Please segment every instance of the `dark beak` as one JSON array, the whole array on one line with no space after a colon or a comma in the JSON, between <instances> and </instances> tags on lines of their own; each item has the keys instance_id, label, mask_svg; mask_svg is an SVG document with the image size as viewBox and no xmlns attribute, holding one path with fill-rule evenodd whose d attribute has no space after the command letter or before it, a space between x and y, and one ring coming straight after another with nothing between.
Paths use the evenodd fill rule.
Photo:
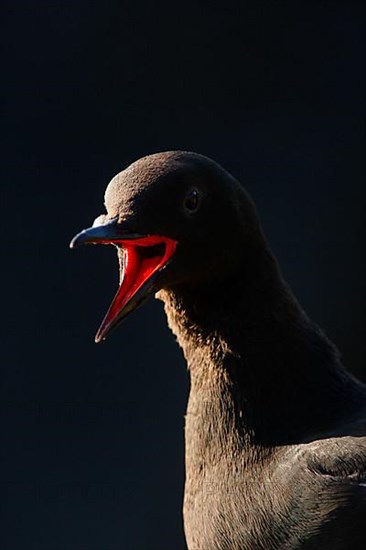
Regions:
<instances>
[{"instance_id":1,"label":"dark beak","mask_svg":"<svg viewBox=\"0 0 366 550\"><path fill-rule=\"evenodd\" d=\"M161 273L169 263L175 251L177 242L171 238L158 235L142 235L132 231L124 224L118 223L118 218L111 220L84 230L75 236L70 243L70 248L75 248L83 244L97 244L114 245L123 252L119 255L122 260L120 286L104 319L95 337L95 342L100 342L133 311L143 303L153 294L160 289L159 282Z\"/></svg>"},{"instance_id":2,"label":"dark beak","mask_svg":"<svg viewBox=\"0 0 366 550\"><path fill-rule=\"evenodd\" d=\"M144 236L133 232L132 232L123 225L118 223L118 218L114 218L104 223L91 227L81 231L81 232L74 236L70 243L70 248L73 249L85 244L113 244L118 241L142 238Z\"/></svg>"}]
</instances>

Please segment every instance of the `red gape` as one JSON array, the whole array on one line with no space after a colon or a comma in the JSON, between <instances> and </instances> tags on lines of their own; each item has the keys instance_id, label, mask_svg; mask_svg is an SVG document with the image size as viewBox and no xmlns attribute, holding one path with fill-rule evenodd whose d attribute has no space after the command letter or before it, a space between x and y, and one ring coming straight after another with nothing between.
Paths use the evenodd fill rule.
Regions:
<instances>
[{"instance_id":1,"label":"red gape","mask_svg":"<svg viewBox=\"0 0 366 550\"><path fill-rule=\"evenodd\" d=\"M122 278L119 288L105 317L100 327L96 338L100 340L122 310L149 278L169 261L175 251L177 243L175 240L165 237L155 235L131 240L122 240L114 239L110 241L104 241L103 244L115 244L123 249L124 259Z\"/></svg>"}]
</instances>

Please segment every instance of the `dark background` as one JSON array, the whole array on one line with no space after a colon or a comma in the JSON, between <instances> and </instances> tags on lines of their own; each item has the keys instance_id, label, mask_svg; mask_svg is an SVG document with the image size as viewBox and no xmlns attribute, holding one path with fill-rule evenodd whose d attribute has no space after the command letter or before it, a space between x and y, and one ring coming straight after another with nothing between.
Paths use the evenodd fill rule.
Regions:
<instances>
[{"instance_id":1,"label":"dark background","mask_svg":"<svg viewBox=\"0 0 366 550\"><path fill-rule=\"evenodd\" d=\"M1 510L0 547L5 550L178 550L184 548L181 514L184 472L183 421L189 381L182 356L167 328L160 303L153 301L137 312L103 345L94 345L93 336L117 286L117 263L113 249L91 247L72 252L67 248L70 238L103 211L103 190L112 176L140 156L165 149L189 149L214 157L242 181L256 201L269 240L287 278L304 307L338 345L350 370L365 379L365 199L363 154L365 143L364 1L223 2L77 1L7 1L3 6L1 37L4 57L2 67L3 130L1 191L2 195L2 271L1 456Z\"/></svg>"}]
</instances>

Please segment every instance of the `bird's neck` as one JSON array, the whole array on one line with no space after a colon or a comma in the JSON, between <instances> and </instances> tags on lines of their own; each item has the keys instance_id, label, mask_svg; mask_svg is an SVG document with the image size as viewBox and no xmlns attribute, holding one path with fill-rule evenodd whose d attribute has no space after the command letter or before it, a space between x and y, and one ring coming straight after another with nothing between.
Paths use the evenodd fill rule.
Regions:
<instances>
[{"instance_id":1,"label":"bird's neck","mask_svg":"<svg viewBox=\"0 0 366 550\"><path fill-rule=\"evenodd\" d=\"M337 351L316 325L309 320L282 279L275 261L268 250L264 249L258 257L250 257L251 271L246 269L247 261L226 282L194 288L187 288L176 291L163 291L160 296L164 302L169 324L184 352L191 375L191 390L187 413L187 426L195 440L199 439L204 452L210 452L210 441L217 447L218 441L225 451L231 445L233 449L250 444L268 447L307 440L329 430L339 421L340 416L353 407L346 396L354 381L340 366Z\"/></svg>"}]
</instances>

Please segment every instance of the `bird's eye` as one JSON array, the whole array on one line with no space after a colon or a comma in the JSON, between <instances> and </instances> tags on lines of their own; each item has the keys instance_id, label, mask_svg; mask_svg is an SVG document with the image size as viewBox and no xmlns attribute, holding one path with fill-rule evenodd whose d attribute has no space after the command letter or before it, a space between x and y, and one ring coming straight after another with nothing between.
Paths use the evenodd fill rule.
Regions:
<instances>
[{"instance_id":1,"label":"bird's eye","mask_svg":"<svg viewBox=\"0 0 366 550\"><path fill-rule=\"evenodd\" d=\"M187 212L192 213L196 212L198 209L200 205L200 195L197 189L193 188L188 191L188 192L185 197L184 202L184 206Z\"/></svg>"}]
</instances>

